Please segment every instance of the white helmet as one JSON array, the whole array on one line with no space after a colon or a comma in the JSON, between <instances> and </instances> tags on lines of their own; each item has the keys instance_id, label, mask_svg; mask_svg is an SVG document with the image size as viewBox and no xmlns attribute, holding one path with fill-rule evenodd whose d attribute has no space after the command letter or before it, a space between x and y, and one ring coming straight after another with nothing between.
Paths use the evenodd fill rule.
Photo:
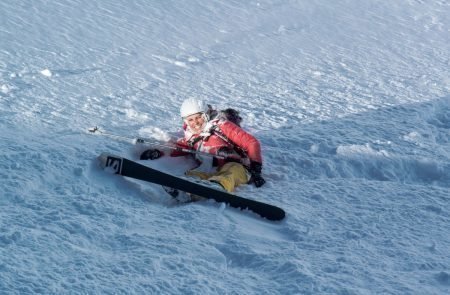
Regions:
<instances>
[{"instance_id":1,"label":"white helmet","mask_svg":"<svg viewBox=\"0 0 450 295\"><path fill-rule=\"evenodd\" d=\"M203 101L193 98L187 98L182 104L180 110L180 114L182 118L185 118L189 116L194 114L201 113L206 114L208 108Z\"/></svg>"}]
</instances>

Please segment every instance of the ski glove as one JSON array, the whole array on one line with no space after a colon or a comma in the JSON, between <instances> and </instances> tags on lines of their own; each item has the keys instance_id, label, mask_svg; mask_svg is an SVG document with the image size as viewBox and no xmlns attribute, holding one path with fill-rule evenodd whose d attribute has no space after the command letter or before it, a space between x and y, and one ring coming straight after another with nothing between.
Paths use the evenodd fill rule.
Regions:
<instances>
[{"instance_id":1,"label":"ski glove","mask_svg":"<svg viewBox=\"0 0 450 295\"><path fill-rule=\"evenodd\" d=\"M160 158L163 154L160 150L156 149L150 149L143 152L140 157L140 160L154 160Z\"/></svg>"},{"instance_id":2,"label":"ski glove","mask_svg":"<svg viewBox=\"0 0 450 295\"><path fill-rule=\"evenodd\" d=\"M265 184L265 181L261 175L262 169L262 164L258 162L254 161L251 161L249 171L251 175L251 180L254 184L258 188Z\"/></svg>"}]
</instances>

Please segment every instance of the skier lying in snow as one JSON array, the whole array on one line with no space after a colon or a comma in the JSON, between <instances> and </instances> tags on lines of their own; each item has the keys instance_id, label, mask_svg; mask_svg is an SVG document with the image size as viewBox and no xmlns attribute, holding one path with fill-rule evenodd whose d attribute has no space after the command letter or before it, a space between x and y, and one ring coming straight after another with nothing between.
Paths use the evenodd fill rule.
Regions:
<instances>
[{"instance_id":1,"label":"skier lying in snow","mask_svg":"<svg viewBox=\"0 0 450 295\"><path fill-rule=\"evenodd\" d=\"M184 124L184 137L179 139L176 143L178 147L211 154L218 157L209 157L213 161L207 161L206 157L196 157L201 163L200 167L187 171L185 175L194 176L220 184L226 191L231 192L239 185L253 182L257 188L261 186L266 182L261 176L262 166L262 160L260 144L256 138L245 131L239 126L222 116L199 100L190 98L186 100L182 103L180 111ZM153 160L162 156L163 152L156 149L149 149L141 154L141 160ZM173 151L170 156L178 156L185 154L178 151ZM204 166L209 166L209 171L205 171Z\"/></svg>"}]
</instances>

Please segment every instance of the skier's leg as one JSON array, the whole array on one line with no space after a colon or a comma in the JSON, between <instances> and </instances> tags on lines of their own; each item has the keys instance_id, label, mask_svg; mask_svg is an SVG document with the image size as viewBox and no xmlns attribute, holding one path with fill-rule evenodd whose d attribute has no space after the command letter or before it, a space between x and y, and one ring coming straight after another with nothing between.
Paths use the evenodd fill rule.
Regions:
<instances>
[{"instance_id":1,"label":"skier's leg","mask_svg":"<svg viewBox=\"0 0 450 295\"><path fill-rule=\"evenodd\" d=\"M225 190L229 192L233 192L235 188L240 185L248 183L249 179L248 172L242 164L234 162L229 162L220 168L219 171L212 176L206 179L211 181L219 183Z\"/></svg>"}]
</instances>

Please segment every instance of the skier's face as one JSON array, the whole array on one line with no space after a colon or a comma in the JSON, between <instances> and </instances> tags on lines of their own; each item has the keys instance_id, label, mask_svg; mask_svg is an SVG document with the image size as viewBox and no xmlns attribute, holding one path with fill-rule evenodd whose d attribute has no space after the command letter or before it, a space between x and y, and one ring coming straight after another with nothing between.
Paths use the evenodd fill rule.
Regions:
<instances>
[{"instance_id":1,"label":"skier's face","mask_svg":"<svg viewBox=\"0 0 450 295\"><path fill-rule=\"evenodd\" d=\"M202 113L198 113L189 116L185 118L185 121L188 126L193 133L197 133L196 134L201 132L203 128L205 123L205 119Z\"/></svg>"}]
</instances>

